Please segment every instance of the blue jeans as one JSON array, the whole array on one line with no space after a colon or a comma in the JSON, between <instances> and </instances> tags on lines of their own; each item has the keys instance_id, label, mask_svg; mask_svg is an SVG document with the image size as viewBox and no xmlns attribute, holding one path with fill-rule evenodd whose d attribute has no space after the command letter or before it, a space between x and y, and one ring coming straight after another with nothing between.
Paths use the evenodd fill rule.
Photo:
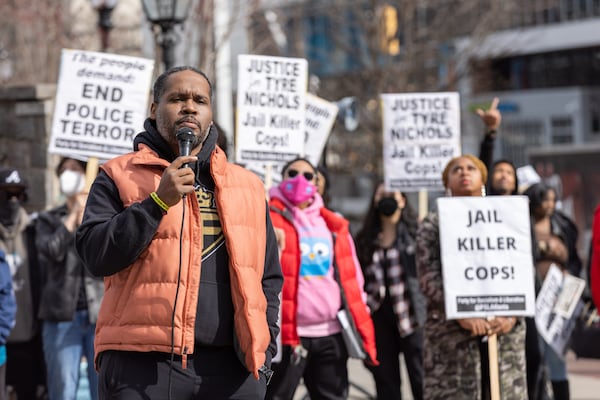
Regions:
<instances>
[{"instance_id":1,"label":"blue jeans","mask_svg":"<svg viewBox=\"0 0 600 400\"><path fill-rule=\"evenodd\" d=\"M553 350L551 346L546 343L544 339L540 335L540 344L545 364L549 372L549 376L551 381L563 381L568 380L568 373L566 363L566 361Z\"/></svg>"},{"instance_id":2,"label":"blue jeans","mask_svg":"<svg viewBox=\"0 0 600 400\"><path fill-rule=\"evenodd\" d=\"M90 324L87 310L76 311L73 321L53 322L44 320L42 333L44 354L47 368L47 381L49 400L75 400L78 385L81 359L84 355L87 360L87 372L92 400L97 400L98 376L94 369L94 346L95 324Z\"/></svg>"}]
</instances>

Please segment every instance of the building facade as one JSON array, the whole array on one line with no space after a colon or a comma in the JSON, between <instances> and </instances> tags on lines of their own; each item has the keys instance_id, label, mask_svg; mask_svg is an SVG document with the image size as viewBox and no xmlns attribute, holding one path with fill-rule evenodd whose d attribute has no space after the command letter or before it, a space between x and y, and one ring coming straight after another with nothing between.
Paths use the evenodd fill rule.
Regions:
<instances>
[{"instance_id":1,"label":"building facade","mask_svg":"<svg viewBox=\"0 0 600 400\"><path fill-rule=\"evenodd\" d=\"M363 196L364 185L357 183L365 173L381 174L380 120L377 96L384 92L457 91L461 94L463 151L478 154L484 126L474 112L477 107L486 107L494 96L499 97L503 121L496 147L495 157L511 159L518 166L535 164L542 175L551 170L563 179L563 207L576 221L583 235L581 249L587 248L586 236L594 207L600 200L598 188L600 165L600 22L600 0L543 0L494 2L490 0L436 1L308 1L266 2L254 20L267 13L276 13L249 31L249 49L272 38L265 54L308 58L310 72L320 80L319 95L333 101L344 96L356 96L360 101L361 122L356 133L345 132L340 123L335 127L328 144L328 165L347 179L348 174L354 177L355 184L341 190L343 212L353 213L356 208L356 196ZM284 40L275 40L274 27L284 33ZM576 160L589 160L590 166L584 166Z\"/></svg>"}]
</instances>

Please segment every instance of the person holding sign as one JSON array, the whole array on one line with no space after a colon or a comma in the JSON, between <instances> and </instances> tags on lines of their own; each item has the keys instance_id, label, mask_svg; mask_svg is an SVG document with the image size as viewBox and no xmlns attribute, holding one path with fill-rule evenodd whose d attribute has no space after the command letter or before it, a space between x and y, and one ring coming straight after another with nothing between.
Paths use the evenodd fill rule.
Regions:
<instances>
[{"instance_id":1,"label":"person holding sign","mask_svg":"<svg viewBox=\"0 0 600 400\"><path fill-rule=\"evenodd\" d=\"M124 399L259 399L264 397L271 373L270 364L277 347L279 296L283 282L275 236L267 209L263 184L256 175L228 161L216 143L218 134L212 125L212 86L204 73L196 68L184 66L170 69L158 77L154 85L150 116L144 123L144 130L134 139L134 151L104 163L90 190L82 224L77 230L75 242L78 254L92 273L105 279L105 293L98 316L95 345L95 364L99 372L99 398Z\"/></svg>"},{"instance_id":2,"label":"person holding sign","mask_svg":"<svg viewBox=\"0 0 600 400\"><path fill-rule=\"evenodd\" d=\"M480 399L488 396L482 392L481 376L482 370L478 342L489 335L500 335L498 339L498 357L500 376L500 391L502 399L527 399L525 364L525 330L522 322L514 317L496 317L490 320L482 318L469 318L454 320L446 320L438 214L432 211L422 222L417 233L417 269L421 288L428 302L424 334L424 398L430 400L441 399ZM455 196L482 196L487 175L485 165L475 156L468 154L450 160L443 171L442 179L448 195ZM452 269L451 264L443 267Z\"/></svg>"},{"instance_id":3,"label":"person holding sign","mask_svg":"<svg viewBox=\"0 0 600 400\"><path fill-rule=\"evenodd\" d=\"M481 143L479 157L490 171L486 187L487 194L503 196L510 195L517 195L519 190L519 181L514 163L507 159L493 160L495 142L501 123L502 117L498 108L499 100L496 96L492 101L488 109L479 108L475 111L481 119L485 126L485 136ZM539 342L539 338L534 317L525 317L526 333L526 362L529 399L535 400L545 396L547 378ZM483 364L487 358L487 343L480 343L480 348Z\"/></svg>"},{"instance_id":4,"label":"person holding sign","mask_svg":"<svg viewBox=\"0 0 600 400\"><path fill-rule=\"evenodd\" d=\"M317 170L307 159L299 158L286 163L282 171L283 182L269 191L271 215L274 227L283 231L281 263L285 279L282 294L281 324L282 360L274 368L273 380L267 391L267 399L292 399L302 377L311 399L346 399L348 394L348 378L347 361L349 352L342 337L342 328L337 316L339 310L345 305L361 337L363 350L366 354L366 364L377 365L373 324L365 300L366 296L362 288L364 280L349 231L349 222L339 215L323 207L323 201L317 190Z\"/></svg>"},{"instance_id":5,"label":"person holding sign","mask_svg":"<svg viewBox=\"0 0 600 400\"><path fill-rule=\"evenodd\" d=\"M578 232L576 225L566 216L555 209L557 197L555 188L542 183L538 183L530 186L524 193L530 200L530 210L533 234L532 247L538 282L543 282L550 266L555 263L564 273L579 276L582 266L576 247ZM541 337L542 354L549 371L555 400L569 399L569 384L566 363Z\"/></svg>"},{"instance_id":6,"label":"person holding sign","mask_svg":"<svg viewBox=\"0 0 600 400\"><path fill-rule=\"evenodd\" d=\"M63 156L56 169L61 192L65 197L65 203L45 212L40 213L36 221L36 246L43 277L39 314L39 318L43 321L42 336L47 372L47 385L50 399L75 398L79 382L80 363L83 355L87 360L87 376L92 400L98 399L98 377L93 365L94 353L93 347L97 317L104 290L102 279L91 276L77 256L74 245L75 231L81 223L87 198L86 179L86 162Z\"/></svg>"},{"instance_id":7,"label":"person holding sign","mask_svg":"<svg viewBox=\"0 0 600 400\"><path fill-rule=\"evenodd\" d=\"M369 367L374 377L377 393L377 399L401 399L401 379L399 357L402 352L407 369L414 400L423 399L423 367L422 363L423 337L422 327L426 317L426 306L425 299L419 287L415 261L417 217L404 194L399 191L386 192L383 182L376 186L372 197L372 201L361 228L356 237L356 246L358 255L365 277L365 289L375 328L377 351L380 365L376 367Z\"/></svg>"},{"instance_id":8,"label":"person holding sign","mask_svg":"<svg viewBox=\"0 0 600 400\"><path fill-rule=\"evenodd\" d=\"M485 134L480 146L480 152L479 157L485 165L489 172L486 188L487 195L507 196L507 195L518 195L519 185L516 167L512 161L505 159L493 160L495 142L502 120L502 116L498 108L499 98L494 97L488 109L479 108L475 111L485 125ZM539 399L545 391L547 379L539 346L539 339L534 317L525 317L526 333L526 363L529 399ZM480 348L483 366L487 360L488 344L481 342ZM484 386L490 382L483 381Z\"/></svg>"},{"instance_id":9,"label":"person holding sign","mask_svg":"<svg viewBox=\"0 0 600 400\"><path fill-rule=\"evenodd\" d=\"M6 341L6 384L11 387L18 399L35 399L43 397L46 390L46 371L42 348L41 331L37 314L39 306L40 280L41 276L35 246L35 215L29 215L25 207L28 197L28 183L22 172L14 168L1 168L0 173L0 249L5 252L7 262L10 268L17 305L16 320Z\"/></svg>"}]
</instances>

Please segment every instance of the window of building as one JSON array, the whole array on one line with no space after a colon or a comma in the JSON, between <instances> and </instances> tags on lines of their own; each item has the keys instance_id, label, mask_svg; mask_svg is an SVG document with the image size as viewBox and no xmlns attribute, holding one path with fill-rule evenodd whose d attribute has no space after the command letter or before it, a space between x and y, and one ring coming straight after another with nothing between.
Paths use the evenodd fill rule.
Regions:
<instances>
[{"instance_id":1,"label":"window of building","mask_svg":"<svg viewBox=\"0 0 600 400\"><path fill-rule=\"evenodd\" d=\"M589 104L590 126L591 133L596 136L600 135L600 95L592 94L590 100Z\"/></svg>"},{"instance_id":2,"label":"window of building","mask_svg":"<svg viewBox=\"0 0 600 400\"><path fill-rule=\"evenodd\" d=\"M503 121L502 130L502 135L498 136L502 157L512 160L515 165L520 166L528 163L528 149L534 148L538 148L543 144L544 126L543 121L539 120L520 120L516 121Z\"/></svg>"},{"instance_id":3,"label":"window of building","mask_svg":"<svg viewBox=\"0 0 600 400\"><path fill-rule=\"evenodd\" d=\"M515 90L577 86L600 86L600 47L593 47L514 57L494 60L490 63L491 73L494 77L494 86L486 90ZM485 67L485 63L480 63L480 67Z\"/></svg>"},{"instance_id":4,"label":"window of building","mask_svg":"<svg viewBox=\"0 0 600 400\"><path fill-rule=\"evenodd\" d=\"M573 143L573 133L572 118L568 116L563 116L559 117L553 117L551 120L551 136L552 144L562 144Z\"/></svg>"},{"instance_id":5,"label":"window of building","mask_svg":"<svg viewBox=\"0 0 600 400\"><path fill-rule=\"evenodd\" d=\"M595 135L599 135L600 133L600 113L598 112L592 111L591 116L591 133Z\"/></svg>"},{"instance_id":6,"label":"window of building","mask_svg":"<svg viewBox=\"0 0 600 400\"><path fill-rule=\"evenodd\" d=\"M356 13L364 13L369 10L348 7L340 11L340 15L322 14L304 15L300 17L300 23L305 54L309 62L310 69L316 76L324 76L357 71L368 65L368 56L366 34L359 18ZM288 27L295 26L291 22Z\"/></svg>"},{"instance_id":7,"label":"window of building","mask_svg":"<svg viewBox=\"0 0 600 400\"><path fill-rule=\"evenodd\" d=\"M600 0L526 0L513 12L510 24L513 28L547 24L551 24L583 19L596 17L600 15Z\"/></svg>"}]
</instances>

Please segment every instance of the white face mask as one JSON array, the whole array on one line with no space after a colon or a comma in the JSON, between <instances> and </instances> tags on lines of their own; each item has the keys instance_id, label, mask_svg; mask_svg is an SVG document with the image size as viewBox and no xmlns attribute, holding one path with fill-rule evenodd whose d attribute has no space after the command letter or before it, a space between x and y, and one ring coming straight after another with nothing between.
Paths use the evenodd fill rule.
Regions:
<instances>
[{"instance_id":1,"label":"white face mask","mask_svg":"<svg viewBox=\"0 0 600 400\"><path fill-rule=\"evenodd\" d=\"M84 189L85 185L85 175L79 172L74 171L70 170L66 170L59 176L60 190L66 197L70 197L79 193Z\"/></svg>"}]
</instances>

